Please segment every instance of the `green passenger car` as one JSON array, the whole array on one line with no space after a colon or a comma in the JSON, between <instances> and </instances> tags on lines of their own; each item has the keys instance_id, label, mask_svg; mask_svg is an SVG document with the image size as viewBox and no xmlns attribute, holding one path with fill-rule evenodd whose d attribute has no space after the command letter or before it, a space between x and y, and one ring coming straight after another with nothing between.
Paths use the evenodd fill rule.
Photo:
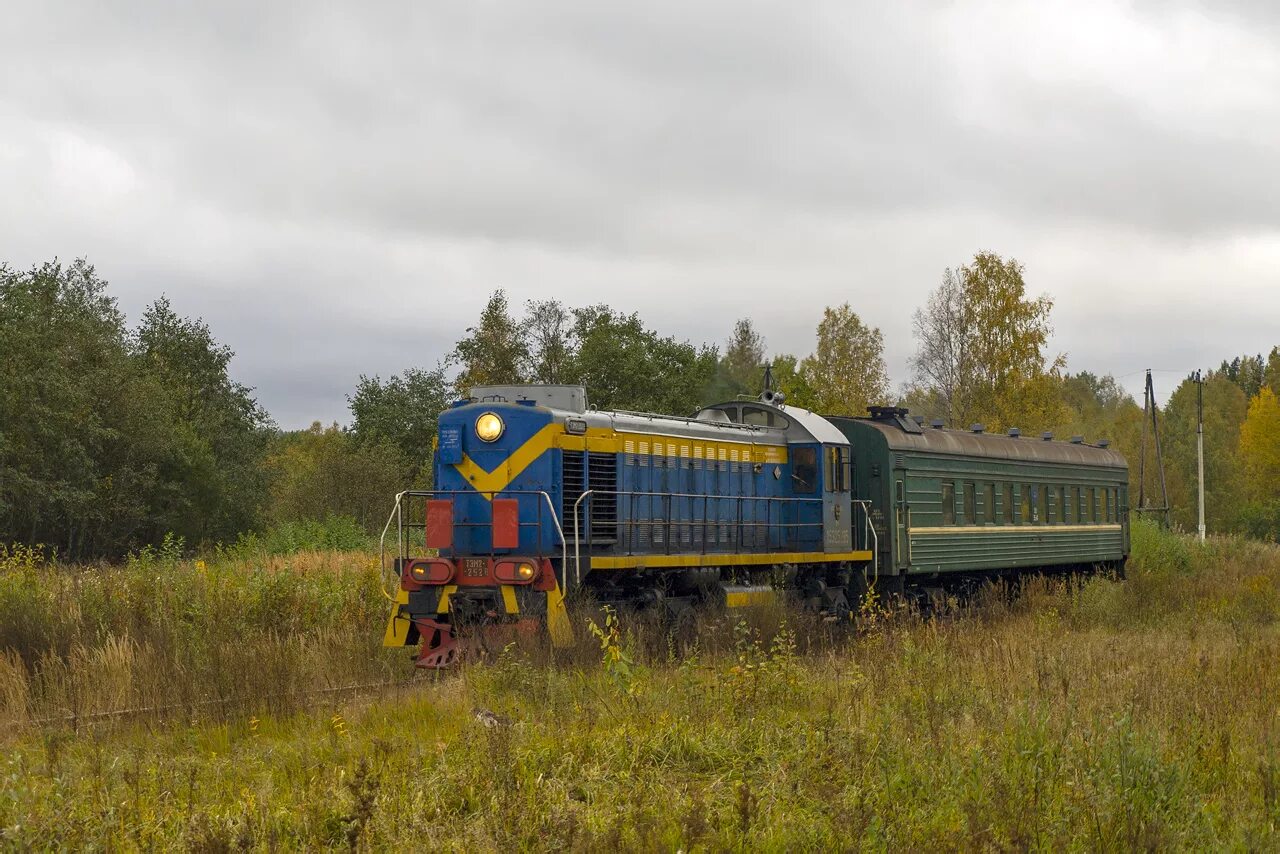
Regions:
<instances>
[{"instance_id":1,"label":"green passenger car","mask_svg":"<svg viewBox=\"0 0 1280 854\"><path fill-rule=\"evenodd\" d=\"M870 418L829 418L851 440L856 498L870 501L877 553L875 572L892 583L952 574L1005 574L1022 570L1080 569L1098 567L1121 571L1129 552L1128 467L1122 455L1101 445L1088 445L1078 438L1069 441L987 434L977 427L969 431L922 426L903 409L875 407Z\"/></svg>"}]
</instances>

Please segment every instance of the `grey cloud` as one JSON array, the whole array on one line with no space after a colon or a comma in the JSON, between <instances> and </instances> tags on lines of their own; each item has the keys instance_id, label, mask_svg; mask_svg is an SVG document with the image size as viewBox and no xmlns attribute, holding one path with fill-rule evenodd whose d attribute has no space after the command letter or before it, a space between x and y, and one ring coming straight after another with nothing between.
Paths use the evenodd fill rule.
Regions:
<instances>
[{"instance_id":1,"label":"grey cloud","mask_svg":"<svg viewBox=\"0 0 1280 854\"><path fill-rule=\"evenodd\" d=\"M1184 293L1198 275L1226 276L1250 294L1276 267L1239 239L1276 240L1280 103L1265 94L1280 74L1280 52L1269 43L1270 4L1042 4L1036 14L997 4L607 4L576 2L529 5L486 3L291 7L271 4L28 4L10 11L11 42L0 66L0 180L9 190L0 217L10 262L89 254L132 313L164 289L239 351L236 367L286 426L345 416L344 396L360 373L387 373L440 359L493 287L507 287L515 301L550 296L641 311L654 326L696 340L724 338L736 316L754 314L776 349L803 353L823 305L847 299L884 332L893 375L905 379L911 315L943 270L985 247L1026 260L1033 287L1059 297L1058 341L1076 366L1103 371L1131 355L1096 334L1101 327L1146 350L1175 349L1157 335L1130 334L1133 307L1101 324L1081 307L1140 280L1153 300ZM1097 50L1073 28L1086 13L1097 34L1134 42L1132 59ZM1225 329L1253 300L1228 290L1208 311ZM1227 340L1191 351L1216 353L1235 345Z\"/></svg>"}]
</instances>

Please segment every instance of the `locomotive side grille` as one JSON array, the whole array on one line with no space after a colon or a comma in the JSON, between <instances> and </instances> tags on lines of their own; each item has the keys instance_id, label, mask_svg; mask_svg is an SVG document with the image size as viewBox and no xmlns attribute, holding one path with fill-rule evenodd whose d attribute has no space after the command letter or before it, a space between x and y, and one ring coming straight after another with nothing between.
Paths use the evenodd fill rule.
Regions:
<instances>
[{"instance_id":1,"label":"locomotive side grille","mask_svg":"<svg viewBox=\"0 0 1280 854\"><path fill-rule=\"evenodd\" d=\"M617 495L617 474L616 455L608 452L588 452L588 488L595 491L589 500L591 504L591 526L590 537L593 542L615 542L618 534Z\"/></svg>"},{"instance_id":2,"label":"locomotive side grille","mask_svg":"<svg viewBox=\"0 0 1280 854\"><path fill-rule=\"evenodd\" d=\"M585 490L585 451L567 451L563 452L563 489L561 519L566 536L571 538L575 503ZM585 508L579 506L579 526L582 527L581 517L585 515Z\"/></svg>"}]
</instances>

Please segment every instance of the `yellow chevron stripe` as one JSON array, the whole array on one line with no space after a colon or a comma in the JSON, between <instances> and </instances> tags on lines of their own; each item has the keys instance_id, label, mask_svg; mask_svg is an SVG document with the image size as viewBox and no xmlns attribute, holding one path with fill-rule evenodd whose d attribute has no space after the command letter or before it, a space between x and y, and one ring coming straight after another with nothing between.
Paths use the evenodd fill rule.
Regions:
<instances>
[{"instance_id":1,"label":"yellow chevron stripe","mask_svg":"<svg viewBox=\"0 0 1280 854\"><path fill-rule=\"evenodd\" d=\"M464 453L461 463L454 464L455 469L478 491L487 499L492 499L495 493L502 491L531 464L552 447L554 435L563 434L563 425L551 423L546 425L515 450L492 471L486 471Z\"/></svg>"}]
</instances>

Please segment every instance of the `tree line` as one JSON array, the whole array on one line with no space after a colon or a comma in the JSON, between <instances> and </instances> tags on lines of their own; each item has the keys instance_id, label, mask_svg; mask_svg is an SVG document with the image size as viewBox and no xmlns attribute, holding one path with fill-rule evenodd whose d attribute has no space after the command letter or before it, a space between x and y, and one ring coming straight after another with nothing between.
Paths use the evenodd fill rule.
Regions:
<instances>
[{"instance_id":1,"label":"tree line","mask_svg":"<svg viewBox=\"0 0 1280 854\"><path fill-rule=\"evenodd\" d=\"M949 270L912 319L916 346L907 383L891 388L881 333L845 303L822 310L809 354L771 352L751 318L737 319L722 346L679 340L607 305L567 306L556 300L536 300L514 309L503 290L494 291L477 319L438 365L410 367L386 379L362 375L349 396L350 423L281 431L247 388L230 378L231 352L200 319L184 318L161 296L131 328L91 264L50 262L22 272L0 265L0 540L44 545L70 558L114 557L172 534L191 544L229 542L248 532L304 520L344 518L368 532L380 528L395 491L428 486L437 413L478 384L568 383L585 385L590 402L599 408L689 414L708 403L760 392L766 363L788 403L828 414L862 415L870 404L897 404L961 430L980 423L991 433L1009 428L1108 439L1130 459L1135 503L1143 412L1113 377L1068 372L1065 355L1049 353L1051 298L1029 294L1021 263L982 251L969 262ZM1207 374L1204 387L1209 528L1275 539L1280 528L1280 346L1267 355L1236 357ZM1160 414L1173 519L1185 528L1195 525L1195 386L1189 377L1176 388ZM1148 461L1146 493L1155 495L1155 460Z\"/></svg>"}]
</instances>

